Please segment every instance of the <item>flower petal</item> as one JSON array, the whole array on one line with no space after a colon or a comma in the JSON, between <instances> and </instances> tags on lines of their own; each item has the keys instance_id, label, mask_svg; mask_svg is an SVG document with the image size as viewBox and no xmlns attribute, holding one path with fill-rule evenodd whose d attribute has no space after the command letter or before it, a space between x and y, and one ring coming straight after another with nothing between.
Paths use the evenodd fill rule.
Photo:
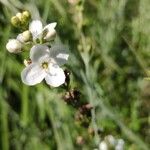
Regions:
<instances>
[{"instance_id":1,"label":"flower petal","mask_svg":"<svg viewBox=\"0 0 150 150\"><path fill-rule=\"evenodd\" d=\"M55 38L56 34L56 32L55 28L57 24L56 22L52 23L51 23L44 27L43 32L43 38L47 41L53 40Z\"/></svg>"},{"instance_id":2,"label":"flower petal","mask_svg":"<svg viewBox=\"0 0 150 150\"><path fill-rule=\"evenodd\" d=\"M50 56L50 51L48 47L44 45L36 44L38 45L33 46L30 51L30 58L32 61L33 62L39 62L41 58L49 58Z\"/></svg>"},{"instance_id":3,"label":"flower petal","mask_svg":"<svg viewBox=\"0 0 150 150\"><path fill-rule=\"evenodd\" d=\"M54 44L56 45L52 45L52 47L50 49L50 57L51 57L56 61L58 65L62 65L65 64L68 59L69 55L67 52L68 50L67 46L65 46L61 44Z\"/></svg>"},{"instance_id":4,"label":"flower petal","mask_svg":"<svg viewBox=\"0 0 150 150\"><path fill-rule=\"evenodd\" d=\"M51 23L45 26L43 30L47 29L48 30L50 31L56 27L57 23L55 22L53 23Z\"/></svg>"},{"instance_id":5,"label":"flower petal","mask_svg":"<svg viewBox=\"0 0 150 150\"><path fill-rule=\"evenodd\" d=\"M34 63L30 65L25 68L21 73L21 78L23 83L27 85L31 85L29 86L34 85L40 83L45 77L47 74L44 69L43 69L38 65L35 63Z\"/></svg>"},{"instance_id":6,"label":"flower petal","mask_svg":"<svg viewBox=\"0 0 150 150\"><path fill-rule=\"evenodd\" d=\"M42 33L43 25L42 27L42 22L39 20L34 20L30 23L29 28L29 30L32 34L34 40L38 38L40 38L40 37Z\"/></svg>"},{"instance_id":7,"label":"flower petal","mask_svg":"<svg viewBox=\"0 0 150 150\"><path fill-rule=\"evenodd\" d=\"M46 83L54 87L57 87L61 85L65 82L65 77L66 79L63 69L62 70L59 66L55 65L51 65L50 68L50 69L46 77L45 76Z\"/></svg>"}]
</instances>

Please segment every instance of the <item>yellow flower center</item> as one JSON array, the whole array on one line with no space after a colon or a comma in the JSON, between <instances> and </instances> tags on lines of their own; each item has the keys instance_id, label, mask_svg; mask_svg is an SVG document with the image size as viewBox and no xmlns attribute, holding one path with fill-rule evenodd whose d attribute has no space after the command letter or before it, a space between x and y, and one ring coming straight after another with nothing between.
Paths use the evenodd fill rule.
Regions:
<instances>
[{"instance_id":1,"label":"yellow flower center","mask_svg":"<svg viewBox=\"0 0 150 150\"><path fill-rule=\"evenodd\" d=\"M48 67L48 62L43 62L42 64L42 68L45 69L49 68Z\"/></svg>"}]
</instances>

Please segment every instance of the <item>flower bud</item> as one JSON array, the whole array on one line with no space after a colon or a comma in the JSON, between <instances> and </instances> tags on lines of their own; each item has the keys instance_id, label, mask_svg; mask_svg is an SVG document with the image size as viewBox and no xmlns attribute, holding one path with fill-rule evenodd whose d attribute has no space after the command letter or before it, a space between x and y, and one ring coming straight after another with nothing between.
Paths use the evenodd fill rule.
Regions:
<instances>
[{"instance_id":1,"label":"flower bud","mask_svg":"<svg viewBox=\"0 0 150 150\"><path fill-rule=\"evenodd\" d=\"M24 25L28 24L31 17L30 13L28 11L24 11L22 14L22 17L21 21L23 25Z\"/></svg>"},{"instance_id":2,"label":"flower bud","mask_svg":"<svg viewBox=\"0 0 150 150\"><path fill-rule=\"evenodd\" d=\"M46 37L44 38L47 40L53 40L56 36L56 31L54 30L52 31L47 33Z\"/></svg>"},{"instance_id":3,"label":"flower bud","mask_svg":"<svg viewBox=\"0 0 150 150\"><path fill-rule=\"evenodd\" d=\"M28 21L31 17L31 15L29 11L23 11L22 16L23 14L23 18L26 18Z\"/></svg>"},{"instance_id":4,"label":"flower bud","mask_svg":"<svg viewBox=\"0 0 150 150\"><path fill-rule=\"evenodd\" d=\"M25 40L25 41L29 41L31 39L31 35L32 36L30 31L28 29L26 32L25 30L22 34Z\"/></svg>"},{"instance_id":5,"label":"flower bud","mask_svg":"<svg viewBox=\"0 0 150 150\"><path fill-rule=\"evenodd\" d=\"M44 30L44 35L43 33L44 39L44 40L48 41L53 40L56 36L56 30L55 29L51 30L50 31L48 30Z\"/></svg>"},{"instance_id":6,"label":"flower bud","mask_svg":"<svg viewBox=\"0 0 150 150\"><path fill-rule=\"evenodd\" d=\"M17 40L18 40L23 43L26 42L30 41L32 36L30 31L28 30L26 31L25 31L17 36Z\"/></svg>"},{"instance_id":7,"label":"flower bud","mask_svg":"<svg viewBox=\"0 0 150 150\"><path fill-rule=\"evenodd\" d=\"M16 14L16 18L17 16L20 21L21 21L23 16L22 17L22 12L21 14L20 12Z\"/></svg>"},{"instance_id":8,"label":"flower bud","mask_svg":"<svg viewBox=\"0 0 150 150\"><path fill-rule=\"evenodd\" d=\"M6 45L7 50L11 53L17 53L21 52L22 45L18 40L14 39L10 39Z\"/></svg>"},{"instance_id":9,"label":"flower bud","mask_svg":"<svg viewBox=\"0 0 150 150\"><path fill-rule=\"evenodd\" d=\"M20 25L20 21L18 17L17 16L13 16L11 19L11 22L13 26L18 27Z\"/></svg>"}]
</instances>

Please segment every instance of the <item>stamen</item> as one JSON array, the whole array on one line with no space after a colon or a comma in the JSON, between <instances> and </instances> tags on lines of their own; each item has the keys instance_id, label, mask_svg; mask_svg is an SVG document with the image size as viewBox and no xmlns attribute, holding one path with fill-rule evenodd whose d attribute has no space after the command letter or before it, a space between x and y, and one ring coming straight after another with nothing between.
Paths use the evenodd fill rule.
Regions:
<instances>
[{"instance_id":1,"label":"stamen","mask_svg":"<svg viewBox=\"0 0 150 150\"><path fill-rule=\"evenodd\" d=\"M49 68L48 67L48 62L43 62L42 64L42 68L45 69Z\"/></svg>"}]
</instances>

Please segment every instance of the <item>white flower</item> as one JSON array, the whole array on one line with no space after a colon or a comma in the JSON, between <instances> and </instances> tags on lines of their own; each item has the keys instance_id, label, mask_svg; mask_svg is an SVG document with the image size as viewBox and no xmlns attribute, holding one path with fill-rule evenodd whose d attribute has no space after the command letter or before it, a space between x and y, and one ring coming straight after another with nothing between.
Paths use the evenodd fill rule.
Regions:
<instances>
[{"instance_id":1,"label":"white flower","mask_svg":"<svg viewBox=\"0 0 150 150\"><path fill-rule=\"evenodd\" d=\"M116 140L112 135L108 135L107 137L106 135L106 138L110 145L114 146L116 144Z\"/></svg>"},{"instance_id":2,"label":"white flower","mask_svg":"<svg viewBox=\"0 0 150 150\"><path fill-rule=\"evenodd\" d=\"M16 39L10 39L6 45L6 49L11 53L17 53L21 52L22 46L22 44Z\"/></svg>"},{"instance_id":3,"label":"white flower","mask_svg":"<svg viewBox=\"0 0 150 150\"><path fill-rule=\"evenodd\" d=\"M42 22L39 20L34 20L30 23L29 27L29 31L32 33L33 39L34 40L43 38L45 40L50 40L54 38L56 34L55 28L57 24L56 22L52 23L51 23L47 25L43 28Z\"/></svg>"},{"instance_id":4,"label":"white flower","mask_svg":"<svg viewBox=\"0 0 150 150\"><path fill-rule=\"evenodd\" d=\"M99 146L99 150L108 150L108 149L107 145L105 141L101 141L103 142L100 142Z\"/></svg>"},{"instance_id":5,"label":"white flower","mask_svg":"<svg viewBox=\"0 0 150 150\"><path fill-rule=\"evenodd\" d=\"M115 150L124 150L124 143L125 143L123 139L118 139L117 144L115 147Z\"/></svg>"},{"instance_id":6,"label":"white flower","mask_svg":"<svg viewBox=\"0 0 150 150\"><path fill-rule=\"evenodd\" d=\"M65 75L63 69L62 69L58 66L61 65L65 64L68 59L69 55L66 52L66 48L63 46L55 45L53 46L49 49L47 46L38 44L32 47L30 53L30 58L32 62L30 65L29 65L22 71L21 76L23 82L28 85L34 85L39 83L45 78L47 84L48 84L54 87L58 87L59 86L65 82Z\"/></svg>"}]
</instances>

